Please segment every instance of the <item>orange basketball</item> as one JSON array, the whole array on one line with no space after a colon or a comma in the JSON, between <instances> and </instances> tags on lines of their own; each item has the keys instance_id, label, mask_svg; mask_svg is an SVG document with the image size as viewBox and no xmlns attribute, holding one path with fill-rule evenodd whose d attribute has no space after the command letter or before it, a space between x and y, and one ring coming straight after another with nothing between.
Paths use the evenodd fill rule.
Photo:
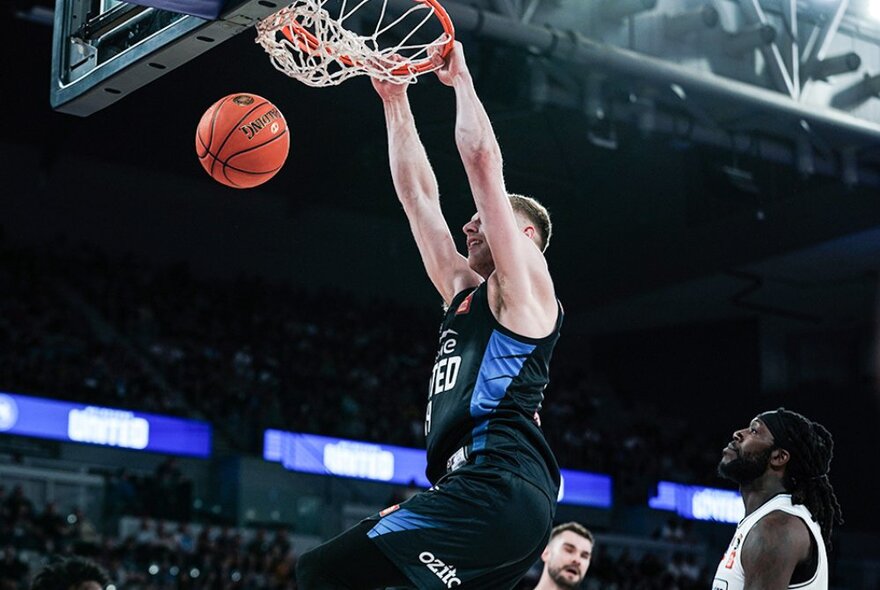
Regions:
<instances>
[{"instance_id":1,"label":"orange basketball","mask_svg":"<svg viewBox=\"0 0 880 590\"><path fill-rule=\"evenodd\" d=\"M272 178L283 166L289 152L289 135L286 122L280 111L271 102L257 95L245 93L237 93L225 97L213 104L202 116L198 126L195 141L197 155L204 169L217 181L234 188L250 188L261 184Z\"/></svg>"}]
</instances>

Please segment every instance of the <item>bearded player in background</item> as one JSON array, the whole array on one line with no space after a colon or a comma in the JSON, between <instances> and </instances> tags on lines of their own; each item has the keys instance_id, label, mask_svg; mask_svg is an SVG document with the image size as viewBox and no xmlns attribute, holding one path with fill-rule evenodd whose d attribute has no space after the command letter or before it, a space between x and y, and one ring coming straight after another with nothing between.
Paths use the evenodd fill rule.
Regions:
<instances>
[{"instance_id":1,"label":"bearded player in background","mask_svg":"<svg viewBox=\"0 0 880 590\"><path fill-rule=\"evenodd\" d=\"M745 516L738 526L732 540L717 569L712 590L781 590L795 587L801 590L827 590L829 582L828 557L832 527L835 522L841 522L839 505L829 479L830 464L833 454L833 440L828 430L798 413L781 408L757 415L748 427L734 432L732 441L725 447L718 469L720 475L737 483L745 505Z\"/></svg>"}]
</instances>

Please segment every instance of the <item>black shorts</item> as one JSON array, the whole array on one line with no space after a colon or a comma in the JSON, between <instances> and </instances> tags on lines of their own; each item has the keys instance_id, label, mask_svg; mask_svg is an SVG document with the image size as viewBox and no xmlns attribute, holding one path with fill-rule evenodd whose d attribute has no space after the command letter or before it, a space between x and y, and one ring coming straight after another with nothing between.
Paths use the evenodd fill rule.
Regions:
<instances>
[{"instance_id":1,"label":"black shorts","mask_svg":"<svg viewBox=\"0 0 880 590\"><path fill-rule=\"evenodd\" d=\"M557 502L537 486L509 472L485 466L468 465L457 470L442 479L435 487L363 521L372 525L367 535L418 589L470 588L489 589L511 589L538 559L548 540Z\"/></svg>"}]
</instances>

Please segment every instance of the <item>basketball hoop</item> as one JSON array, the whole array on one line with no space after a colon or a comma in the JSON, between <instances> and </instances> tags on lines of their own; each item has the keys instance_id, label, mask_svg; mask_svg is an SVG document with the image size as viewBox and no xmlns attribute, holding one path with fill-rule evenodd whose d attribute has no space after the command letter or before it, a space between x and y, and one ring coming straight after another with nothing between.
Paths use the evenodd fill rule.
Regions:
<instances>
[{"instance_id":1,"label":"basketball hoop","mask_svg":"<svg viewBox=\"0 0 880 590\"><path fill-rule=\"evenodd\" d=\"M432 49L437 48L444 59L451 49L454 39L454 29L449 16L437 0L416 0L401 14L391 16L392 10L401 0L295 0L292 4L257 23L257 42L267 51L275 68L310 86L321 87L336 85L351 77L363 75L401 84L414 82L418 76L438 68L429 58Z\"/></svg>"}]
</instances>

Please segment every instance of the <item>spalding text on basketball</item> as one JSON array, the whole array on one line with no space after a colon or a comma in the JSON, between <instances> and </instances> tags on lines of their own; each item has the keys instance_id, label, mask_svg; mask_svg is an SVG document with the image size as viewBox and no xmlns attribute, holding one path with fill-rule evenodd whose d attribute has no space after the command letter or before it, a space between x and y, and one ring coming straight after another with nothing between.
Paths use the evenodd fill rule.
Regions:
<instances>
[{"instance_id":1,"label":"spalding text on basketball","mask_svg":"<svg viewBox=\"0 0 880 590\"><path fill-rule=\"evenodd\" d=\"M261 130L274 121L282 117L281 112L276 108L274 108L263 115L240 127L240 131L245 134L247 140L252 140ZM272 125L272 132L277 132L279 127L276 125Z\"/></svg>"}]
</instances>

